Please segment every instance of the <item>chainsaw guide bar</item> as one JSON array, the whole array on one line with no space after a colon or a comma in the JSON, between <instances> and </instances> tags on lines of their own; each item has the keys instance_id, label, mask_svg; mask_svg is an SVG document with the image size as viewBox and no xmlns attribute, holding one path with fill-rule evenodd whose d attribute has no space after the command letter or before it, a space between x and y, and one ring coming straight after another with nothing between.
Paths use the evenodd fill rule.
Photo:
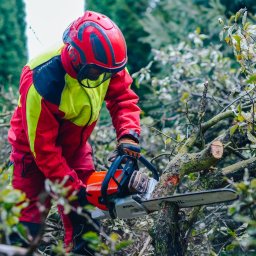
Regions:
<instances>
[{"instance_id":1,"label":"chainsaw guide bar","mask_svg":"<svg viewBox=\"0 0 256 256\"><path fill-rule=\"evenodd\" d=\"M152 213L157 211L161 209L161 203L166 202L176 204L180 208L186 208L205 205L221 203L229 202L238 199L238 195L234 190L230 189L217 189L213 190L204 191L196 192L191 192L164 197L151 199L145 199L138 194L129 196L122 198L116 199L114 202L114 208L115 218L124 218L126 219L138 217ZM92 218L96 219L100 219L111 218L108 211L103 211L97 208L91 212Z\"/></svg>"}]
</instances>

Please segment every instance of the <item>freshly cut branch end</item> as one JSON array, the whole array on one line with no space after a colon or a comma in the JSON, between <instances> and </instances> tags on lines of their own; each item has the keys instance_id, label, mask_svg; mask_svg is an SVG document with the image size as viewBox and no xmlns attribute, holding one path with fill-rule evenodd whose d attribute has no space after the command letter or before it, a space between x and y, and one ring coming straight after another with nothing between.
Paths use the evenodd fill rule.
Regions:
<instances>
[{"instance_id":1,"label":"freshly cut branch end","mask_svg":"<svg viewBox=\"0 0 256 256\"><path fill-rule=\"evenodd\" d=\"M218 159L222 158L224 150L224 149L223 145L221 141L213 141L211 145L211 152L212 156L216 159Z\"/></svg>"}]
</instances>

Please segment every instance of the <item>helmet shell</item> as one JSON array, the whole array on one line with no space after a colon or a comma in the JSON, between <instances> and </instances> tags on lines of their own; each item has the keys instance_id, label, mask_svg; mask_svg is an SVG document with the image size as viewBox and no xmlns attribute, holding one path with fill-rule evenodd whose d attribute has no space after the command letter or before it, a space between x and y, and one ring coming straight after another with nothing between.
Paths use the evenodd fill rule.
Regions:
<instances>
[{"instance_id":1,"label":"helmet shell","mask_svg":"<svg viewBox=\"0 0 256 256\"><path fill-rule=\"evenodd\" d=\"M123 69L127 62L127 49L124 37L121 31L115 23L105 15L96 12L86 11L83 16L79 18L69 25L69 26L64 32L63 37L63 41L66 45L62 53L62 58L65 62L70 61L73 68L77 73L80 69L86 65L91 65L97 67L107 72L117 72Z\"/></svg>"}]
</instances>

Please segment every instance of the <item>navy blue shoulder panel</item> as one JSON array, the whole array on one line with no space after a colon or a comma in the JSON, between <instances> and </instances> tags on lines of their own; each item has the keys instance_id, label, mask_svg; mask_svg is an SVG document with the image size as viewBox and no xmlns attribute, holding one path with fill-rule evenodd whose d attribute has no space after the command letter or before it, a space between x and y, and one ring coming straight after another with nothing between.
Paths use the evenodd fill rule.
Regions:
<instances>
[{"instance_id":1,"label":"navy blue shoulder panel","mask_svg":"<svg viewBox=\"0 0 256 256\"><path fill-rule=\"evenodd\" d=\"M33 80L35 88L37 91L43 98L52 103L58 105L60 104L61 96L63 89L65 85L65 75L66 73L61 62L61 60L60 55L52 58L46 62L34 68L33 73Z\"/></svg>"}]
</instances>

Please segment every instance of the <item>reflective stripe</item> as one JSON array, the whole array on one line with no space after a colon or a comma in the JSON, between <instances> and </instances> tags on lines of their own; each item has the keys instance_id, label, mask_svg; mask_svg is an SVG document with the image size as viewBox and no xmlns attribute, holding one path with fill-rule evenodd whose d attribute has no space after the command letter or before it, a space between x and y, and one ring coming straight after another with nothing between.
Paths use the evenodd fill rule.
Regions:
<instances>
[{"instance_id":1,"label":"reflective stripe","mask_svg":"<svg viewBox=\"0 0 256 256\"><path fill-rule=\"evenodd\" d=\"M26 105L26 116L28 131L28 133L30 148L34 156L35 158L36 156L36 155L34 147L37 126L41 111L41 102L42 98L37 92L33 84L32 84L27 94Z\"/></svg>"}]
</instances>

